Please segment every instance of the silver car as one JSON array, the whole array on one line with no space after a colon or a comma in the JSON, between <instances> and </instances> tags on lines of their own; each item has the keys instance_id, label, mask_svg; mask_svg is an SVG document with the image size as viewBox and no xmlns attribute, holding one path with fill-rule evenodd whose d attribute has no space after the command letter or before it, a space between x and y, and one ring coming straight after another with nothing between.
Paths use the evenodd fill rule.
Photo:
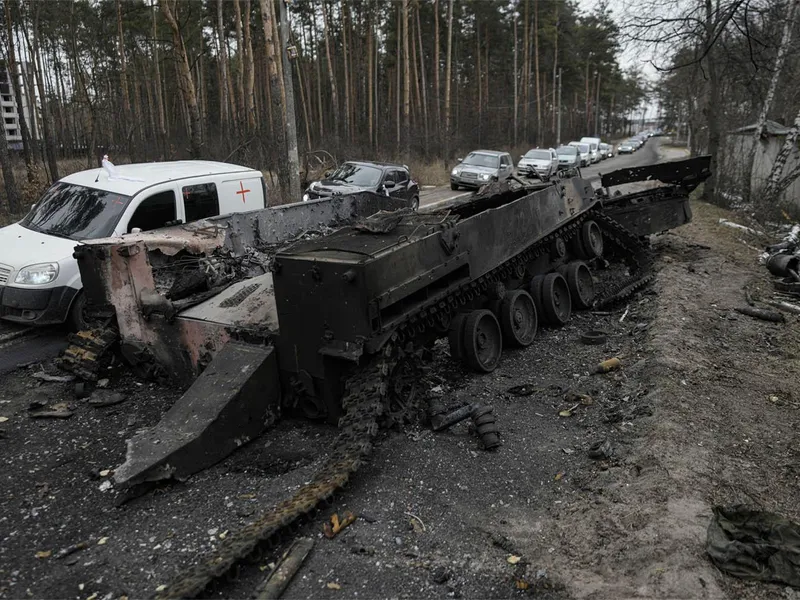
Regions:
<instances>
[{"instance_id":1,"label":"silver car","mask_svg":"<svg viewBox=\"0 0 800 600\"><path fill-rule=\"evenodd\" d=\"M472 188L476 189L489 182L505 179L512 175L514 167L511 157L508 153L488 150L480 150L469 153L464 159L458 159L460 164L451 171L450 184L452 190L457 190L461 187Z\"/></svg>"},{"instance_id":2,"label":"silver car","mask_svg":"<svg viewBox=\"0 0 800 600\"><path fill-rule=\"evenodd\" d=\"M531 149L525 155L521 156L517 169L520 174L531 176L536 176L544 180L557 173L559 166L559 160L555 150L551 148L549 149Z\"/></svg>"}]
</instances>

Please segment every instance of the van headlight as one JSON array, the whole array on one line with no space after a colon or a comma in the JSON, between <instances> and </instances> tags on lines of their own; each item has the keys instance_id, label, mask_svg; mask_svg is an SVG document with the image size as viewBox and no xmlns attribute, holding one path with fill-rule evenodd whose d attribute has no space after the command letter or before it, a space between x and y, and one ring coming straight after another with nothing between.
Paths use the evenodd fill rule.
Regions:
<instances>
[{"instance_id":1,"label":"van headlight","mask_svg":"<svg viewBox=\"0 0 800 600\"><path fill-rule=\"evenodd\" d=\"M17 273L14 283L30 285L43 285L52 282L57 278L59 271L59 265L56 263L44 263L26 266Z\"/></svg>"},{"instance_id":2,"label":"van headlight","mask_svg":"<svg viewBox=\"0 0 800 600\"><path fill-rule=\"evenodd\" d=\"M480 175L480 176L482 180L487 181L490 179L490 175L485 173L483 174Z\"/></svg>"},{"instance_id":3,"label":"van headlight","mask_svg":"<svg viewBox=\"0 0 800 600\"><path fill-rule=\"evenodd\" d=\"M458 168L454 168L451 172L451 175L453 176L457 176L461 173L460 172Z\"/></svg>"}]
</instances>

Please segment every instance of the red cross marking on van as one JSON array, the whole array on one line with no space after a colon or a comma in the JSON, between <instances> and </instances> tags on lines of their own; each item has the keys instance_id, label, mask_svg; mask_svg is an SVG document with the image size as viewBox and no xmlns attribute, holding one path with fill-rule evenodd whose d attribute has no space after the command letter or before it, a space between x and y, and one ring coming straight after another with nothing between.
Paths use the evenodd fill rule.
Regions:
<instances>
[{"instance_id":1,"label":"red cross marking on van","mask_svg":"<svg viewBox=\"0 0 800 600\"><path fill-rule=\"evenodd\" d=\"M245 189L243 185L243 182L240 181L240 191L237 191L236 194L241 194L242 196L243 203L247 202L246 201L246 197L245 194L251 191L250 189Z\"/></svg>"}]
</instances>

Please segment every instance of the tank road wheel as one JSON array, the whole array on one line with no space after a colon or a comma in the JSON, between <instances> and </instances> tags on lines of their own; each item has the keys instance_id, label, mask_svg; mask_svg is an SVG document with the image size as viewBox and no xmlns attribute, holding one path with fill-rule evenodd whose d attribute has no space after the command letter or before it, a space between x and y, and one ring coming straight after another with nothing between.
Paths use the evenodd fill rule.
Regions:
<instances>
[{"instance_id":1,"label":"tank road wheel","mask_svg":"<svg viewBox=\"0 0 800 600\"><path fill-rule=\"evenodd\" d=\"M464 327L466 316L464 313L454 316L450 323L448 334L448 338L450 350L450 354L453 359L459 361L463 359L464 337Z\"/></svg>"},{"instance_id":2,"label":"tank road wheel","mask_svg":"<svg viewBox=\"0 0 800 600\"><path fill-rule=\"evenodd\" d=\"M536 309L537 316L539 319L543 319L542 293L542 287L545 276L543 275L538 275L533 277L533 278L529 284L527 290L532 298Z\"/></svg>"},{"instance_id":3,"label":"tank road wheel","mask_svg":"<svg viewBox=\"0 0 800 600\"><path fill-rule=\"evenodd\" d=\"M584 261L573 261L568 264L562 273L566 280L570 291L571 298L576 308L586 309L591 307L596 294L594 283L590 269Z\"/></svg>"},{"instance_id":4,"label":"tank road wheel","mask_svg":"<svg viewBox=\"0 0 800 600\"><path fill-rule=\"evenodd\" d=\"M603 243L602 233L599 226L595 221L590 220L585 222L582 226L580 234L580 240L584 253L585 257L589 259L598 258L602 256L604 244Z\"/></svg>"},{"instance_id":5,"label":"tank road wheel","mask_svg":"<svg viewBox=\"0 0 800 600\"><path fill-rule=\"evenodd\" d=\"M497 367L502 351L502 333L497 319L490 310L475 310L468 314L464 323L463 348L463 355L465 363L473 370L487 373L492 371Z\"/></svg>"},{"instance_id":6,"label":"tank road wheel","mask_svg":"<svg viewBox=\"0 0 800 600\"><path fill-rule=\"evenodd\" d=\"M559 326L567 323L571 315L571 300L570 291L567 282L561 274L557 273L549 273L545 278L542 284L542 305L544 317L549 324Z\"/></svg>"},{"instance_id":7,"label":"tank road wheel","mask_svg":"<svg viewBox=\"0 0 800 600\"><path fill-rule=\"evenodd\" d=\"M507 344L522 347L528 346L533 342L537 332L537 313L535 304L529 293L523 290L517 290L507 294L501 305L499 316L503 338Z\"/></svg>"}]
</instances>

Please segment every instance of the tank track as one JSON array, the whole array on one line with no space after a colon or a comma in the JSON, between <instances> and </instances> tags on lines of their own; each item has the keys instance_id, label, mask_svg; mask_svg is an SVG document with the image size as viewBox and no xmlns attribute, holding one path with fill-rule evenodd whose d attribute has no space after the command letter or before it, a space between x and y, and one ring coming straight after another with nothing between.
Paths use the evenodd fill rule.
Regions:
<instances>
[{"instance_id":1,"label":"tank track","mask_svg":"<svg viewBox=\"0 0 800 600\"><path fill-rule=\"evenodd\" d=\"M81 331L74 334L70 334L69 339L70 344L56 361L56 365L61 369L70 372L87 381L97 381L100 370L109 358L110 350L118 340L118 330L113 324Z\"/></svg>"},{"instance_id":2,"label":"tank track","mask_svg":"<svg viewBox=\"0 0 800 600\"><path fill-rule=\"evenodd\" d=\"M289 498L281 502L252 522L223 540L217 549L205 556L201 562L190 567L173 580L169 586L157 594L158 599L192 598L200 595L213 581L222 576L264 544L274 541L283 530L313 515L319 505L331 500L335 493L345 486L372 451L374 439L378 431L378 420L386 408L388 381L396 356L392 345L386 345L380 354L355 373L345 384L345 394L342 399L343 415L339 422L339 430L330 455L315 476Z\"/></svg>"},{"instance_id":3,"label":"tank track","mask_svg":"<svg viewBox=\"0 0 800 600\"><path fill-rule=\"evenodd\" d=\"M600 227L606 241L611 243L629 266L632 274L624 280L612 286L595 299L594 308L603 308L611 306L627 299L650 282L653 278L652 267L652 257L649 249L645 243L612 218L605 214L596 211L593 217Z\"/></svg>"}]
</instances>

